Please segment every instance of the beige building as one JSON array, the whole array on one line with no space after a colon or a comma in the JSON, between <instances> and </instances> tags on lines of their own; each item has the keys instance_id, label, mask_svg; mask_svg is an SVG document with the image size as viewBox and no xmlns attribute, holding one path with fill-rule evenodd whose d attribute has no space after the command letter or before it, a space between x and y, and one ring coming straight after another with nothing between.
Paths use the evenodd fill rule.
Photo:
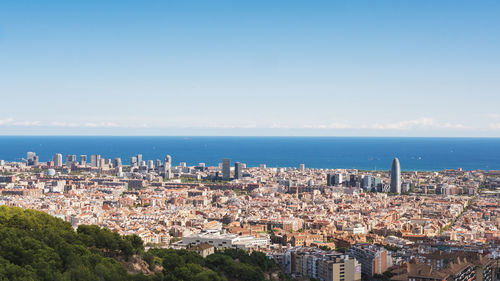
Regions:
<instances>
[{"instance_id":1,"label":"beige building","mask_svg":"<svg viewBox=\"0 0 500 281\"><path fill-rule=\"evenodd\" d=\"M329 281L354 281L361 280L361 267L359 263L354 259L347 256L334 255L330 257L326 256L318 261L318 276L320 280Z\"/></svg>"}]
</instances>

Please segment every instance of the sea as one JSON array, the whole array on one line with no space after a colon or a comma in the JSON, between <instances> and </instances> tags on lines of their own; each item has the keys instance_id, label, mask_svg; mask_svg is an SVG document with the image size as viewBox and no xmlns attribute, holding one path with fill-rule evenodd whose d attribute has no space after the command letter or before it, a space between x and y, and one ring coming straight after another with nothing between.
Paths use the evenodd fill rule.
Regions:
<instances>
[{"instance_id":1,"label":"sea","mask_svg":"<svg viewBox=\"0 0 500 281\"><path fill-rule=\"evenodd\" d=\"M237 161L244 163L249 167L265 164L269 167L298 167L303 163L308 168L334 169L339 168L367 170L390 170L393 158L399 158L402 171L436 171L461 168L465 170L500 170L500 138L414 138L392 137L231 137L147 136L0 136L0 160L11 161L23 161L28 151L36 152L41 161L50 161L55 153L62 153L64 159L67 154L85 155L98 154L105 158L121 157L123 164L130 163L130 157L141 153L145 160L164 159L167 154L172 156L174 165L184 161L189 165L204 163L208 166L215 166L222 162L222 158L230 158L233 163Z\"/></svg>"}]
</instances>

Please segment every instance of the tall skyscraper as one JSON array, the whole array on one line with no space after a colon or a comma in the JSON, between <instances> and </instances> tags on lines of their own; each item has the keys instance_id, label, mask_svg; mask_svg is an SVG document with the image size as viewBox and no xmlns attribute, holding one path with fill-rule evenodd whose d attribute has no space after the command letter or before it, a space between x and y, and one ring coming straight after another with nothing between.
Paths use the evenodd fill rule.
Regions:
<instances>
[{"instance_id":1,"label":"tall skyscraper","mask_svg":"<svg viewBox=\"0 0 500 281\"><path fill-rule=\"evenodd\" d=\"M164 168L163 166L164 178L167 179L168 179L172 177L171 167L172 165L172 157L169 155L167 155L164 160Z\"/></svg>"},{"instance_id":2,"label":"tall skyscraper","mask_svg":"<svg viewBox=\"0 0 500 281\"><path fill-rule=\"evenodd\" d=\"M99 155L91 155L91 166L94 167L99 167L100 165L101 156Z\"/></svg>"},{"instance_id":3,"label":"tall skyscraper","mask_svg":"<svg viewBox=\"0 0 500 281\"><path fill-rule=\"evenodd\" d=\"M58 153L53 156L53 158L54 166L58 167L62 167L63 163L62 156L62 154Z\"/></svg>"},{"instance_id":4,"label":"tall skyscraper","mask_svg":"<svg viewBox=\"0 0 500 281\"><path fill-rule=\"evenodd\" d=\"M147 169L150 170L154 170L154 161L152 160L148 160L147 163Z\"/></svg>"},{"instance_id":5,"label":"tall skyscraper","mask_svg":"<svg viewBox=\"0 0 500 281\"><path fill-rule=\"evenodd\" d=\"M300 164L299 167L300 171L304 171L305 169L305 164Z\"/></svg>"},{"instance_id":6,"label":"tall skyscraper","mask_svg":"<svg viewBox=\"0 0 500 281\"><path fill-rule=\"evenodd\" d=\"M116 167L120 167L122 166L122 162L120 157L118 157L114 159L113 162L113 166Z\"/></svg>"},{"instance_id":7,"label":"tall skyscraper","mask_svg":"<svg viewBox=\"0 0 500 281\"><path fill-rule=\"evenodd\" d=\"M39 163L39 156L35 155L32 160L32 165L37 166Z\"/></svg>"},{"instance_id":8,"label":"tall skyscraper","mask_svg":"<svg viewBox=\"0 0 500 281\"><path fill-rule=\"evenodd\" d=\"M136 156L132 156L130 160L131 166L133 167L138 165L137 161L137 157Z\"/></svg>"},{"instance_id":9,"label":"tall skyscraper","mask_svg":"<svg viewBox=\"0 0 500 281\"><path fill-rule=\"evenodd\" d=\"M76 160L76 155L67 155L66 158L66 165L67 167L71 167L74 162L75 164Z\"/></svg>"},{"instance_id":10,"label":"tall skyscraper","mask_svg":"<svg viewBox=\"0 0 500 281\"><path fill-rule=\"evenodd\" d=\"M327 186L331 186L335 185L335 175L333 174L327 174Z\"/></svg>"},{"instance_id":11,"label":"tall skyscraper","mask_svg":"<svg viewBox=\"0 0 500 281\"><path fill-rule=\"evenodd\" d=\"M365 175L363 178L363 189L368 191L371 190L372 184L372 179L371 175Z\"/></svg>"},{"instance_id":12,"label":"tall skyscraper","mask_svg":"<svg viewBox=\"0 0 500 281\"><path fill-rule=\"evenodd\" d=\"M82 166L86 166L87 160L87 155L80 155L80 165Z\"/></svg>"},{"instance_id":13,"label":"tall skyscraper","mask_svg":"<svg viewBox=\"0 0 500 281\"><path fill-rule=\"evenodd\" d=\"M343 175L339 173L337 174L335 174L335 178L334 185L341 185L343 182Z\"/></svg>"},{"instance_id":14,"label":"tall skyscraper","mask_svg":"<svg viewBox=\"0 0 500 281\"><path fill-rule=\"evenodd\" d=\"M241 179L242 177L243 163L237 162L235 162L235 171L234 178L237 179Z\"/></svg>"},{"instance_id":15,"label":"tall skyscraper","mask_svg":"<svg viewBox=\"0 0 500 281\"><path fill-rule=\"evenodd\" d=\"M143 157L142 159L142 154L137 154L137 157L136 155L138 165L140 166L142 165Z\"/></svg>"},{"instance_id":16,"label":"tall skyscraper","mask_svg":"<svg viewBox=\"0 0 500 281\"><path fill-rule=\"evenodd\" d=\"M223 160L222 171L222 175L223 179L228 180L230 179L230 167L231 163L230 159L226 158L224 159Z\"/></svg>"},{"instance_id":17,"label":"tall skyscraper","mask_svg":"<svg viewBox=\"0 0 500 281\"><path fill-rule=\"evenodd\" d=\"M160 168L161 170L162 163L160 159L156 159L155 162L155 169L159 174L160 172Z\"/></svg>"},{"instance_id":18,"label":"tall skyscraper","mask_svg":"<svg viewBox=\"0 0 500 281\"><path fill-rule=\"evenodd\" d=\"M27 152L27 165L38 165L38 157L35 152Z\"/></svg>"},{"instance_id":19,"label":"tall skyscraper","mask_svg":"<svg viewBox=\"0 0 500 281\"><path fill-rule=\"evenodd\" d=\"M400 194L401 192L401 173L399 160L398 158L394 158L392 165L391 173L390 192Z\"/></svg>"}]
</instances>

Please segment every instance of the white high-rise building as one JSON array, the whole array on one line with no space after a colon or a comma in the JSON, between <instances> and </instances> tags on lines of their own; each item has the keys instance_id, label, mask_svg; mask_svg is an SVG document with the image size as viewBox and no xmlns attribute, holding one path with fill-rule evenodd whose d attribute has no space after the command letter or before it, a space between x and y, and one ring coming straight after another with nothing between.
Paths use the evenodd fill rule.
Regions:
<instances>
[{"instance_id":1,"label":"white high-rise building","mask_svg":"<svg viewBox=\"0 0 500 281\"><path fill-rule=\"evenodd\" d=\"M169 155L167 155L164 160L164 178L166 179L170 179L172 176L171 165L172 167L172 157Z\"/></svg>"},{"instance_id":2,"label":"white high-rise building","mask_svg":"<svg viewBox=\"0 0 500 281\"><path fill-rule=\"evenodd\" d=\"M337 174L335 174L335 185L338 185L343 183L343 175L339 173Z\"/></svg>"},{"instance_id":3,"label":"white high-rise building","mask_svg":"<svg viewBox=\"0 0 500 281\"><path fill-rule=\"evenodd\" d=\"M62 167L63 164L62 155L61 153L58 153L53 156L53 158L54 166L58 167Z\"/></svg>"},{"instance_id":4,"label":"white high-rise building","mask_svg":"<svg viewBox=\"0 0 500 281\"><path fill-rule=\"evenodd\" d=\"M132 167L138 166L137 158L136 156L132 156L130 160L130 163Z\"/></svg>"}]
</instances>

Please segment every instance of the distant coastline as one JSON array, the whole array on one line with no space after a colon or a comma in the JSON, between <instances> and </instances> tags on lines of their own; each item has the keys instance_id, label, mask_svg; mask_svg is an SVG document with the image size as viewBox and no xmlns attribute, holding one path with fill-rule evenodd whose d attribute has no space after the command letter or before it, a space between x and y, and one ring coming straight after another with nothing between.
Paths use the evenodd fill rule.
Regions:
<instances>
[{"instance_id":1,"label":"distant coastline","mask_svg":"<svg viewBox=\"0 0 500 281\"><path fill-rule=\"evenodd\" d=\"M500 138L402 137L281 137L265 136L261 137L193 136L0 136L0 160L11 161L22 161L28 151L35 151L40 157L40 161L49 161L55 153L82 155L100 154L104 158L121 157L124 164L128 164L131 156L141 153L145 159L163 159L167 153L172 155L174 164L185 162L189 165L204 163L208 166L218 165L225 157L245 163L250 167L265 164L269 167L297 167L301 164L305 164L306 168L375 170L388 171L394 157L400 158L402 171L436 171L461 168L465 170L500 170Z\"/></svg>"}]
</instances>

